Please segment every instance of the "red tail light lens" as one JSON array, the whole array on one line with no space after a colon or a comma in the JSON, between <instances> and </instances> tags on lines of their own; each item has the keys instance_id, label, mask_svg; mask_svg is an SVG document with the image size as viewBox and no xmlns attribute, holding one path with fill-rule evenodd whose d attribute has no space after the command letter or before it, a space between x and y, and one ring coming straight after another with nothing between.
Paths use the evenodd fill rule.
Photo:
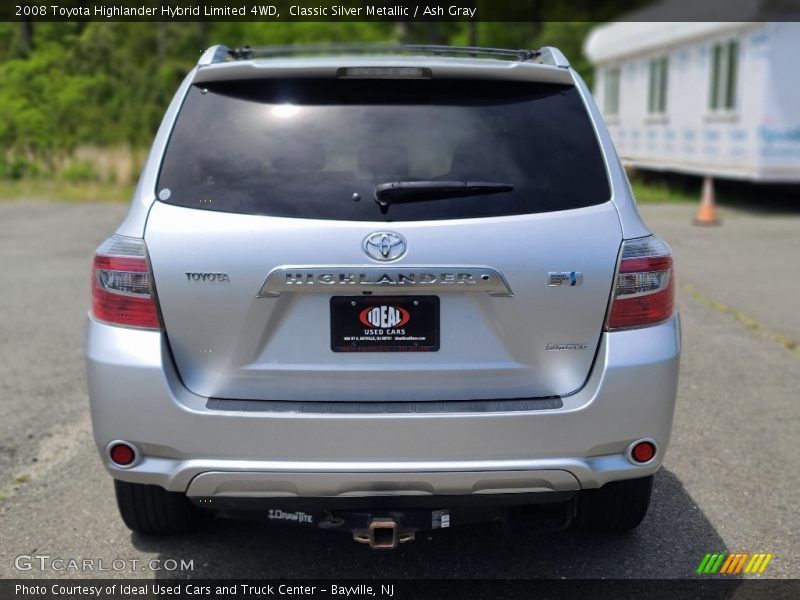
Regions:
<instances>
[{"instance_id":1,"label":"red tail light lens","mask_svg":"<svg viewBox=\"0 0 800 600\"><path fill-rule=\"evenodd\" d=\"M114 235L108 239L97 249L94 259L92 279L92 313L96 319L110 324L141 328L156 329L160 327L157 308L153 293L151 278L147 262L144 240Z\"/></svg>"},{"instance_id":2,"label":"red tail light lens","mask_svg":"<svg viewBox=\"0 0 800 600\"><path fill-rule=\"evenodd\" d=\"M659 238L650 237L627 241L623 243L622 257L617 274L614 297L607 325L608 329L629 328L661 322L671 317L674 309L674 279L673 266L670 247Z\"/></svg>"},{"instance_id":3,"label":"red tail light lens","mask_svg":"<svg viewBox=\"0 0 800 600\"><path fill-rule=\"evenodd\" d=\"M134 450L126 444L118 443L110 448L109 454L112 461L119 465L126 466L132 463L136 457Z\"/></svg>"},{"instance_id":4,"label":"red tail light lens","mask_svg":"<svg viewBox=\"0 0 800 600\"><path fill-rule=\"evenodd\" d=\"M634 460L639 463L646 463L653 459L656 453L656 449L654 444L647 441L643 441L634 446L631 451L631 455Z\"/></svg>"}]
</instances>

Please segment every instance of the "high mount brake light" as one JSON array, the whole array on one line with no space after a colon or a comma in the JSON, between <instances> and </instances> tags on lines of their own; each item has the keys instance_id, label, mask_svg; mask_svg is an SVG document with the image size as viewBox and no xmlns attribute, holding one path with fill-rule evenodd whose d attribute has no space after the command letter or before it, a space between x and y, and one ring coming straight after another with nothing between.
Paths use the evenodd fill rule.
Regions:
<instances>
[{"instance_id":1,"label":"high mount brake light","mask_svg":"<svg viewBox=\"0 0 800 600\"><path fill-rule=\"evenodd\" d=\"M101 244L95 253L92 277L92 313L96 319L111 324L137 328L158 329L160 325L157 307L153 292L152 280L147 261L144 240L114 235Z\"/></svg>"},{"instance_id":2,"label":"high mount brake light","mask_svg":"<svg viewBox=\"0 0 800 600\"><path fill-rule=\"evenodd\" d=\"M613 301L607 324L608 330L636 327L661 322L671 317L674 309L674 274L670 248L666 243L653 236L623 242L622 256L616 277Z\"/></svg>"}]
</instances>

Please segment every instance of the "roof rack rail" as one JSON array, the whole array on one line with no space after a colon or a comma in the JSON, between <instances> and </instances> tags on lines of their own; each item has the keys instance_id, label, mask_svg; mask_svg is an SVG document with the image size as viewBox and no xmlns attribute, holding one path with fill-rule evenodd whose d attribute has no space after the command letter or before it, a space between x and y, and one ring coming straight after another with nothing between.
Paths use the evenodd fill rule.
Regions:
<instances>
[{"instance_id":1,"label":"roof rack rail","mask_svg":"<svg viewBox=\"0 0 800 600\"><path fill-rule=\"evenodd\" d=\"M210 47L202 56L198 62L198 66L203 66L230 61L293 56L305 54L337 54L346 53L350 54L389 53L429 53L435 55L444 55L448 54L473 56L502 57L519 61L529 61L561 67L569 67L569 63L560 51L551 47L544 47L540 49L509 49L485 47L414 44L393 45L378 44L324 44L320 45L297 45L254 48L248 46L232 49L222 45Z\"/></svg>"}]
</instances>

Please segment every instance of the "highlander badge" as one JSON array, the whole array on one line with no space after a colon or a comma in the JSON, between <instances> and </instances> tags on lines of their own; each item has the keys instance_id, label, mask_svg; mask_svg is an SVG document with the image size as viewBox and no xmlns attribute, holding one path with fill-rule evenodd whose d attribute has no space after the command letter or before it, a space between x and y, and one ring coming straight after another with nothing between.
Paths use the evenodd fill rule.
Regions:
<instances>
[{"instance_id":1,"label":"highlander badge","mask_svg":"<svg viewBox=\"0 0 800 600\"><path fill-rule=\"evenodd\" d=\"M258 294L259 297L275 297L287 292L333 293L347 292L394 291L405 290L412 292L451 292L458 291L487 293L492 296L513 296L511 289L503 276L497 271L488 267L454 266L405 267L389 266L366 266L312 267L286 265L275 269L269 273Z\"/></svg>"}]
</instances>

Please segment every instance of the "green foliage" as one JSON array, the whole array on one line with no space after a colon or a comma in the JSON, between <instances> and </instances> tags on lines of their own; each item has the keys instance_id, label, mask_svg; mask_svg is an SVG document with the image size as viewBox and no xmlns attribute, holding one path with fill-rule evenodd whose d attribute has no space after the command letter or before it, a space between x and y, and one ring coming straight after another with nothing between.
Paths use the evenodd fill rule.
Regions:
<instances>
[{"instance_id":1,"label":"green foliage","mask_svg":"<svg viewBox=\"0 0 800 600\"><path fill-rule=\"evenodd\" d=\"M87 161L74 161L69 163L66 167L62 169L59 175L63 180L73 183L92 181L97 181L99 178L99 174L93 165Z\"/></svg>"},{"instance_id":2,"label":"green foliage","mask_svg":"<svg viewBox=\"0 0 800 600\"><path fill-rule=\"evenodd\" d=\"M593 78L592 67L583 52L583 43L591 28L595 26L595 22L553 21L543 24L539 37L542 45L554 46L559 48L569 59L572 66L586 81L591 89Z\"/></svg>"},{"instance_id":3,"label":"green foliage","mask_svg":"<svg viewBox=\"0 0 800 600\"><path fill-rule=\"evenodd\" d=\"M11 154L7 156L0 154L0 179L19 180L28 177L34 177L38 175L38 169L36 164L19 155L15 155Z\"/></svg>"},{"instance_id":4,"label":"green foliage","mask_svg":"<svg viewBox=\"0 0 800 600\"><path fill-rule=\"evenodd\" d=\"M430 43L526 48L548 45L559 46L585 78L591 82L591 70L582 53L582 41L599 14L606 18L631 5L620 0L608 0L586 10L586 22L547 22L548 16L558 15L556 5L538 0L525 0L516 5L518 23L481 22L477 23L306 22L146 23L108 22L34 23L30 47L25 43L21 23L0 23L0 153L0 178L20 178L53 173L76 148L82 145L148 147L171 96L204 48L215 43L224 43L230 47L325 43L329 42ZM74 182L92 174L77 162L60 174ZM488 0L471 0L484 13L494 5Z\"/></svg>"},{"instance_id":5,"label":"green foliage","mask_svg":"<svg viewBox=\"0 0 800 600\"><path fill-rule=\"evenodd\" d=\"M700 196L700 192L697 178L683 178L665 175L631 172L629 176L632 190L637 203L641 204L658 203L690 203L697 202Z\"/></svg>"}]
</instances>

